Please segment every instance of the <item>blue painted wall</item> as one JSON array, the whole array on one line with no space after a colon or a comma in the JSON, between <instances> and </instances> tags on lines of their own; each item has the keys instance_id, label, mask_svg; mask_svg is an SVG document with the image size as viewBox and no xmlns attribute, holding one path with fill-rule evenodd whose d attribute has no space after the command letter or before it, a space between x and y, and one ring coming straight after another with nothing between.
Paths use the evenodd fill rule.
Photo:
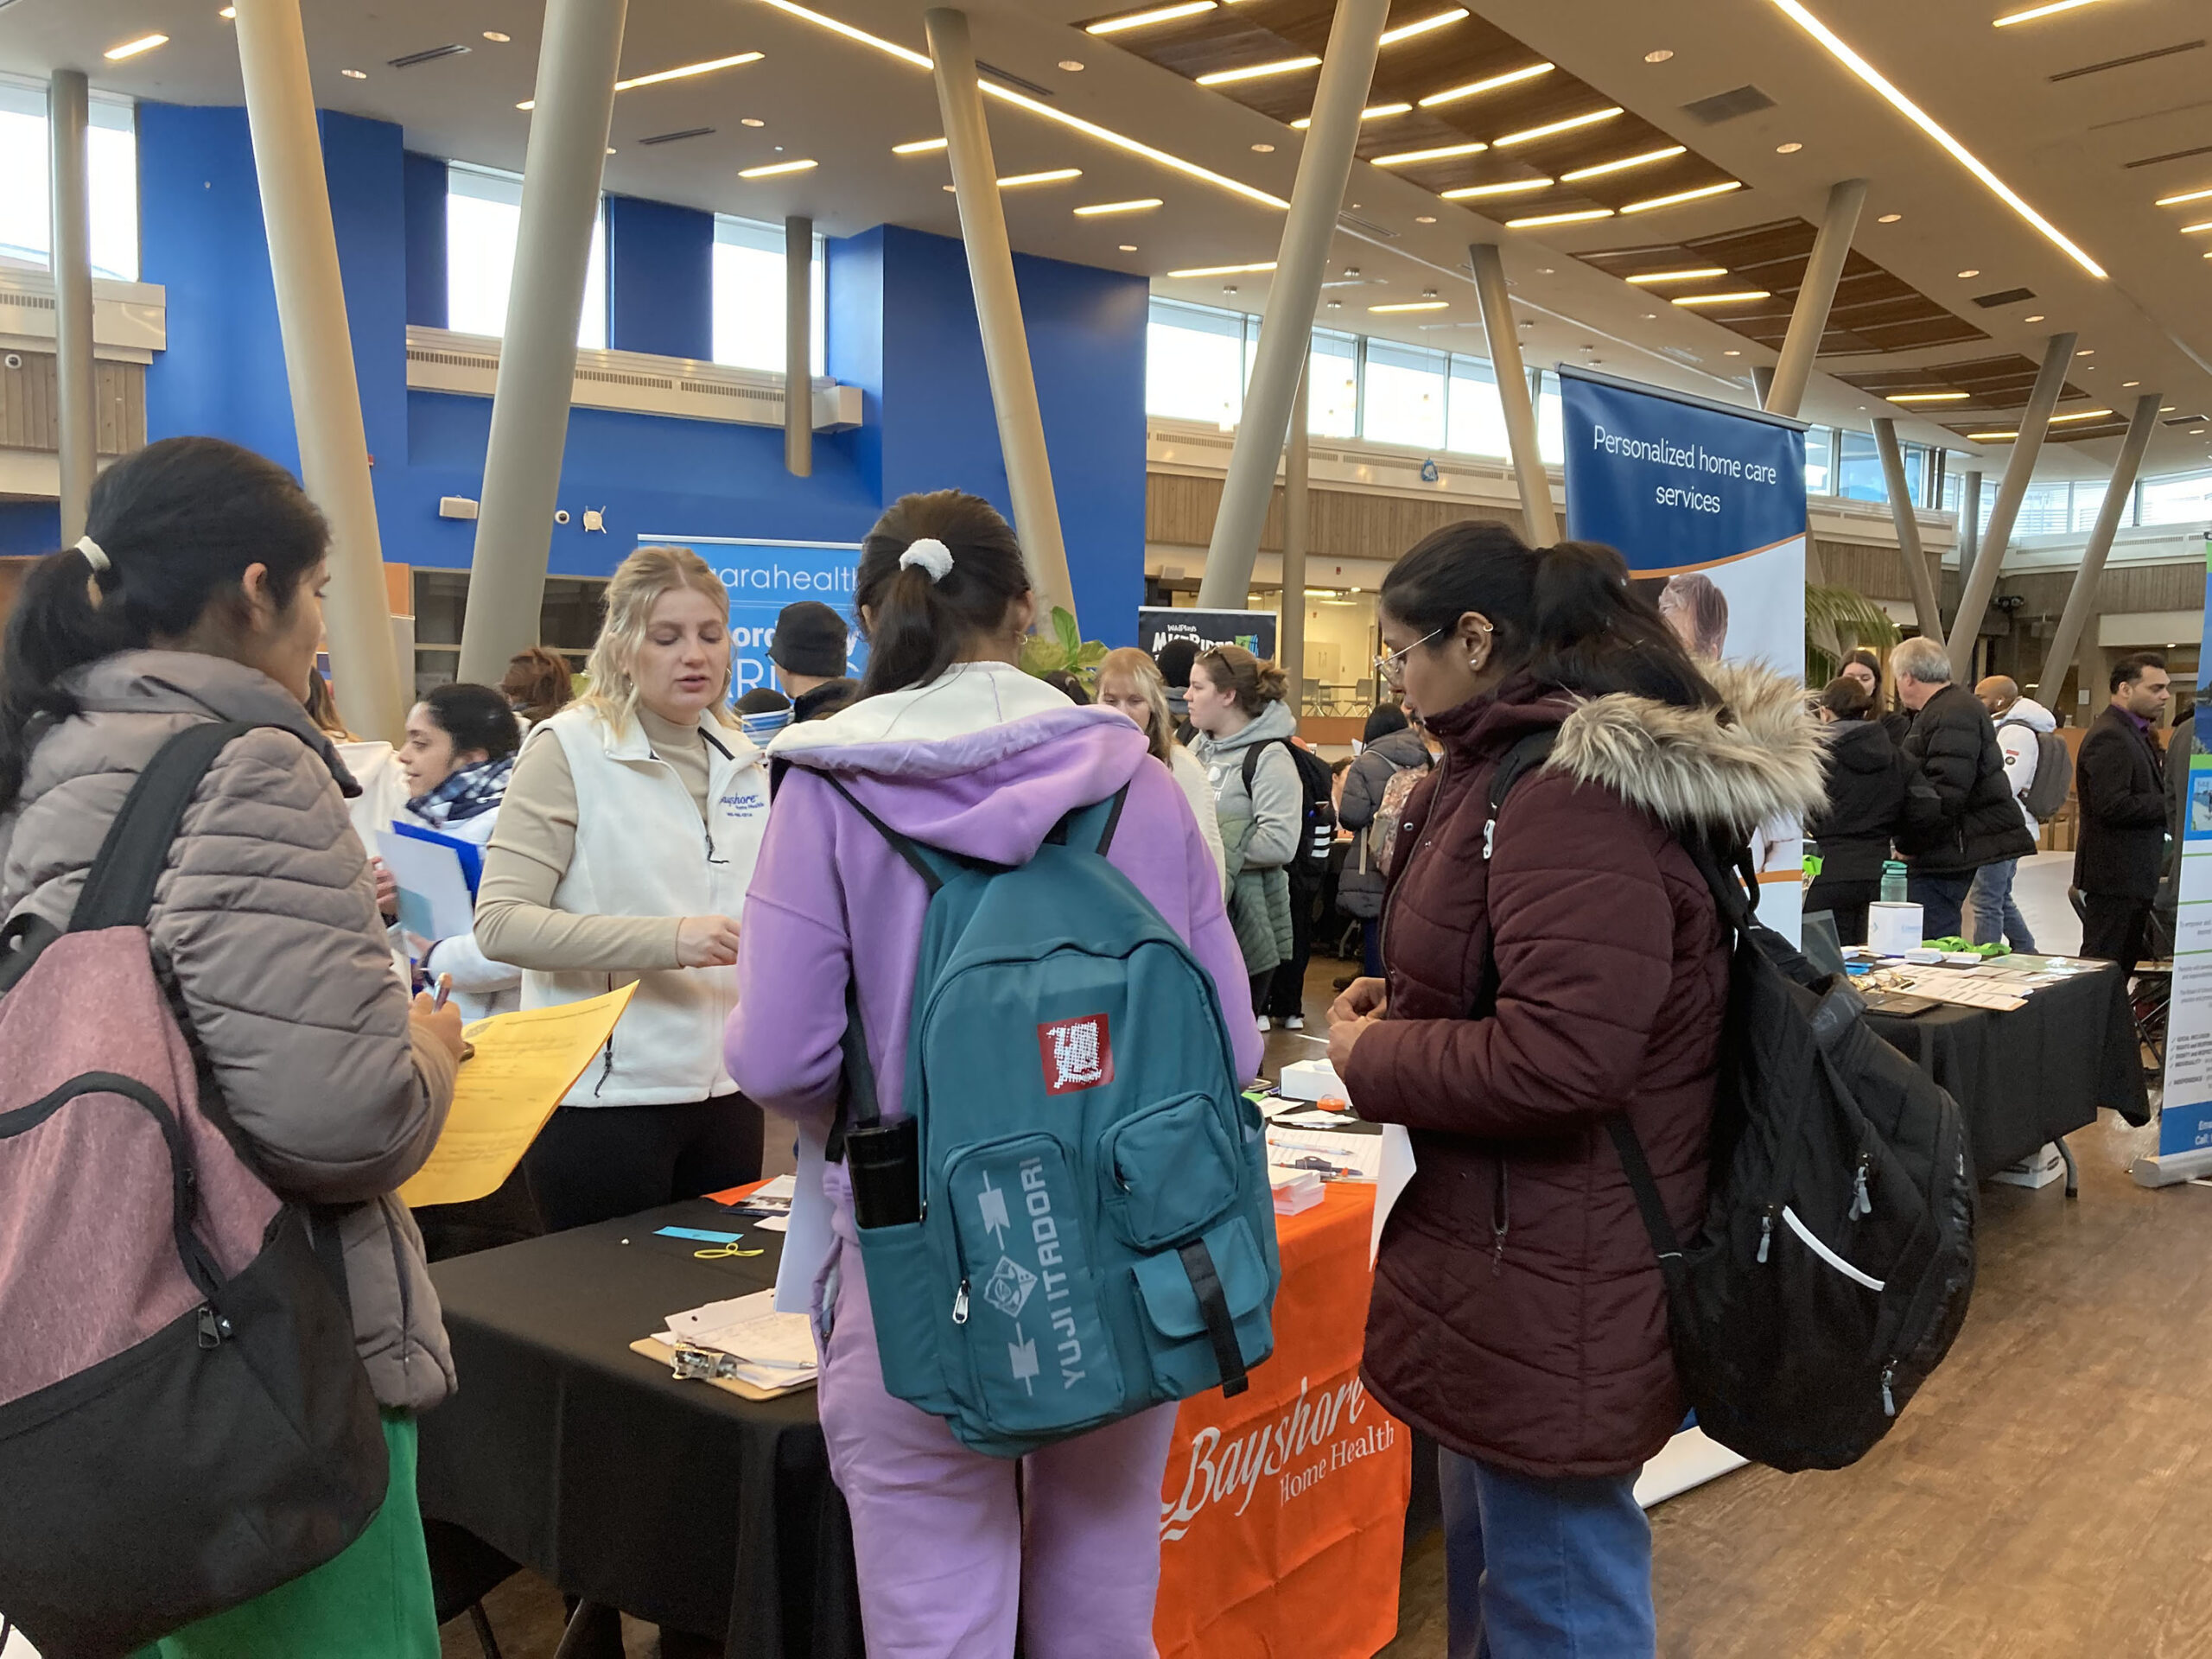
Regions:
<instances>
[{"instance_id":1,"label":"blue painted wall","mask_svg":"<svg viewBox=\"0 0 2212 1659\"><path fill-rule=\"evenodd\" d=\"M59 508L56 503L42 501L0 501L0 556L41 556L55 550L60 544Z\"/></svg>"},{"instance_id":2,"label":"blue painted wall","mask_svg":"<svg viewBox=\"0 0 2212 1659\"><path fill-rule=\"evenodd\" d=\"M642 199L610 195L607 201L609 346L613 349L700 359L712 359L712 260L715 217L709 213Z\"/></svg>"},{"instance_id":3,"label":"blue painted wall","mask_svg":"<svg viewBox=\"0 0 2212 1659\"><path fill-rule=\"evenodd\" d=\"M856 541L897 494L957 486L1011 511L963 251L957 241L890 226L828 245L828 372L865 393L861 429L817 437L812 478L785 474L779 429L578 409L572 413L559 499L573 520L552 531L550 567L556 575L607 575L639 534ZM467 568L474 526L435 516L440 495L480 496L490 400L405 389L404 327L443 311L442 168L404 151L396 126L326 114L322 133L386 558L429 567ZM146 280L168 285L169 346L149 373L149 436L213 431L298 465L254 174L242 111L140 105L143 260ZM1147 285L1141 277L1025 257L1015 261L1084 631L1113 644L1131 641L1142 586ZM620 198L610 204L610 274L619 344L702 358L710 351L711 216ZM608 534L582 531L585 506L604 509ZM0 514L0 543L22 531Z\"/></svg>"}]
</instances>

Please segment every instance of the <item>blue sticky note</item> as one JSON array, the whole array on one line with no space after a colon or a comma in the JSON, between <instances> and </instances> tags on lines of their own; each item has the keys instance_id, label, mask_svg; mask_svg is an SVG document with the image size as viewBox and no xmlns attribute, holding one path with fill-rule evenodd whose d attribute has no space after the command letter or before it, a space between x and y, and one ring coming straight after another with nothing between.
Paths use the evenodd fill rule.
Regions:
<instances>
[{"instance_id":1,"label":"blue sticky note","mask_svg":"<svg viewBox=\"0 0 2212 1659\"><path fill-rule=\"evenodd\" d=\"M658 1235L706 1243L728 1244L735 1243L745 1236L741 1232L725 1232L673 1226L667 1226L656 1230Z\"/></svg>"}]
</instances>

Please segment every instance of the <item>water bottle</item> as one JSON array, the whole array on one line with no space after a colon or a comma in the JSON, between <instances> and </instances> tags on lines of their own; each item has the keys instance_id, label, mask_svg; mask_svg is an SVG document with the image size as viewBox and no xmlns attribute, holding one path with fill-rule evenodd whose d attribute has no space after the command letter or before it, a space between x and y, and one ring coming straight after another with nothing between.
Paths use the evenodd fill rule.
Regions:
<instances>
[{"instance_id":1,"label":"water bottle","mask_svg":"<svg viewBox=\"0 0 2212 1659\"><path fill-rule=\"evenodd\" d=\"M1880 881L1880 901L1885 903L1902 903L1906 901L1908 891L1906 866L1900 861L1891 860L1885 862Z\"/></svg>"}]
</instances>

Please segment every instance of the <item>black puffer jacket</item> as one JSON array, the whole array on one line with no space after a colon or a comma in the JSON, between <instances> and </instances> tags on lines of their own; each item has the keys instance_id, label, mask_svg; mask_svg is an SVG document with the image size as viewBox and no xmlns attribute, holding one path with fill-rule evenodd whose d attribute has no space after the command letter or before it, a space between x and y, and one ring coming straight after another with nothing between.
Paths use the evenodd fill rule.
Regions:
<instances>
[{"instance_id":1,"label":"black puffer jacket","mask_svg":"<svg viewBox=\"0 0 2212 1659\"><path fill-rule=\"evenodd\" d=\"M1827 806L1806 824L1806 833L1818 842L1823 875L1840 881L1878 880L1900 824L1907 791L1904 763L1882 724L1871 721L1840 721L1824 728Z\"/></svg>"},{"instance_id":2,"label":"black puffer jacket","mask_svg":"<svg viewBox=\"0 0 2212 1659\"><path fill-rule=\"evenodd\" d=\"M1923 793L1921 811L1907 801L1908 831L1899 838L1913 869L1927 876L1965 875L1986 863L2031 855L2036 848L2005 771L2003 753L1990 715L1968 690L1955 683L1945 685L1922 707L1903 746L1910 789L1917 793L1923 785L1934 792L1931 804Z\"/></svg>"}]
</instances>

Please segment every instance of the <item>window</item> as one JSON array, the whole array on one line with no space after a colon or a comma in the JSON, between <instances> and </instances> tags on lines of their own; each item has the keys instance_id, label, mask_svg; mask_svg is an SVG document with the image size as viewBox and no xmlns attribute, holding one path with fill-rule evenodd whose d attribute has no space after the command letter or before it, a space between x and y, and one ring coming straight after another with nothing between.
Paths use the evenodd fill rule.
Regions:
<instances>
[{"instance_id":1,"label":"window","mask_svg":"<svg viewBox=\"0 0 2212 1659\"><path fill-rule=\"evenodd\" d=\"M448 164L447 203L448 327L459 333L503 337L519 227L522 180L516 175L454 162ZM594 223L577 340L579 348L605 349L607 338L607 295L604 202Z\"/></svg>"},{"instance_id":2,"label":"window","mask_svg":"<svg viewBox=\"0 0 2212 1659\"><path fill-rule=\"evenodd\" d=\"M46 90L41 86L0 82L0 264L17 263L42 270L49 266L51 245L50 159ZM136 282L139 274L135 108L131 101L94 93L90 100L87 147L91 261L94 276Z\"/></svg>"},{"instance_id":3,"label":"window","mask_svg":"<svg viewBox=\"0 0 2212 1659\"><path fill-rule=\"evenodd\" d=\"M1317 328L1313 333L1309 364L1308 430L1311 435L1340 438L1353 438L1359 435L1359 337Z\"/></svg>"},{"instance_id":4,"label":"window","mask_svg":"<svg viewBox=\"0 0 2212 1659\"><path fill-rule=\"evenodd\" d=\"M2212 472L2145 480L2139 487L2140 523L2145 525L2212 522Z\"/></svg>"},{"instance_id":5,"label":"window","mask_svg":"<svg viewBox=\"0 0 2212 1659\"><path fill-rule=\"evenodd\" d=\"M1887 500L1886 482L1872 435L1846 430L1838 432L1838 454L1834 493L1847 499L1873 502Z\"/></svg>"},{"instance_id":6,"label":"window","mask_svg":"<svg viewBox=\"0 0 2212 1659\"><path fill-rule=\"evenodd\" d=\"M1510 447L1493 366L1486 360L1455 354L1451 359L1446 448L1457 452L1501 457L1510 455Z\"/></svg>"},{"instance_id":7,"label":"window","mask_svg":"<svg viewBox=\"0 0 2212 1659\"><path fill-rule=\"evenodd\" d=\"M2069 502L2070 483L2063 482L2031 486L2026 492L2013 529L2014 537L2063 533L2068 530L2070 513Z\"/></svg>"},{"instance_id":8,"label":"window","mask_svg":"<svg viewBox=\"0 0 2212 1659\"><path fill-rule=\"evenodd\" d=\"M1817 426L1808 429L1806 435L1805 486L1808 494L1830 494L1835 433L1834 429Z\"/></svg>"},{"instance_id":9,"label":"window","mask_svg":"<svg viewBox=\"0 0 2212 1659\"><path fill-rule=\"evenodd\" d=\"M1559 377L1552 371L1540 371L1538 382L1539 389L1535 407L1540 457L1547 464L1564 464L1563 417Z\"/></svg>"},{"instance_id":10,"label":"window","mask_svg":"<svg viewBox=\"0 0 2212 1659\"><path fill-rule=\"evenodd\" d=\"M1371 338L1367 345L1363 435L1372 442L1429 450L1443 449L1446 434L1446 353Z\"/></svg>"},{"instance_id":11,"label":"window","mask_svg":"<svg viewBox=\"0 0 2212 1659\"><path fill-rule=\"evenodd\" d=\"M1155 299L1151 302L1147 359L1147 413L1169 418L1214 422L1225 430L1235 426L1242 413L1245 321L1243 315Z\"/></svg>"},{"instance_id":12,"label":"window","mask_svg":"<svg viewBox=\"0 0 2212 1659\"><path fill-rule=\"evenodd\" d=\"M712 258L712 354L715 363L781 372L785 367L786 244L784 228L717 213ZM825 374L825 305L823 239L818 233L814 239L810 271L810 373Z\"/></svg>"}]
</instances>

